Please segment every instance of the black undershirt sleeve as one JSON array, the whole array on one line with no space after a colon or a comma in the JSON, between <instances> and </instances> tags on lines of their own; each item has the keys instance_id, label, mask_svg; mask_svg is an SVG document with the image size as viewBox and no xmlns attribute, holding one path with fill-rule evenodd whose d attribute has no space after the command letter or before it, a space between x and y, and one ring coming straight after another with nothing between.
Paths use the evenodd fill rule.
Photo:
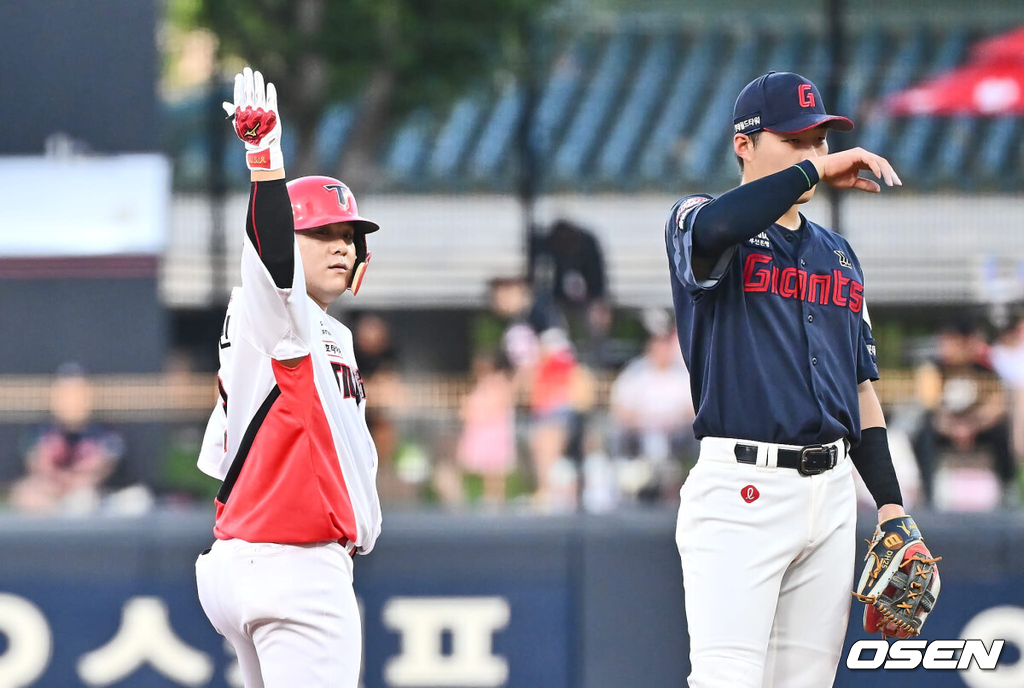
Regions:
<instances>
[{"instance_id":1,"label":"black undershirt sleeve","mask_svg":"<svg viewBox=\"0 0 1024 688\"><path fill-rule=\"evenodd\" d=\"M785 214L805 192L818 183L819 177L813 163L807 160L781 171L742 185L733 189L700 208L692 224L694 253L705 258L715 258L731 246L742 243L764 231Z\"/></svg>"},{"instance_id":2,"label":"black undershirt sleeve","mask_svg":"<svg viewBox=\"0 0 1024 688\"><path fill-rule=\"evenodd\" d=\"M252 182L246 225L247 235L278 288L285 289L292 287L294 271L294 220L285 180Z\"/></svg>"},{"instance_id":3,"label":"black undershirt sleeve","mask_svg":"<svg viewBox=\"0 0 1024 688\"><path fill-rule=\"evenodd\" d=\"M857 470L875 501L878 508L886 504L903 504L900 486L892 463L886 427L870 427L862 430L860 443L850 451L850 456Z\"/></svg>"}]
</instances>

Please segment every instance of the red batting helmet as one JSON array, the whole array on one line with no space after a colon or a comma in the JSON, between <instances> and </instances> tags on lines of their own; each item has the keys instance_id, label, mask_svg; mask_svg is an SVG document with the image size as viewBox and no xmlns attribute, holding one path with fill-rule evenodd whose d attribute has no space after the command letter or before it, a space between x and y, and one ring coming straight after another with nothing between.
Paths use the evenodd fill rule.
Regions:
<instances>
[{"instance_id":1,"label":"red batting helmet","mask_svg":"<svg viewBox=\"0 0 1024 688\"><path fill-rule=\"evenodd\" d=\"M304 176L288 182L287 187L292 207L295 231L300 231L339 222L348 222L353 224L356 230L355 235L356 256L350 288L354 295L358 293L371 255L368 251L365 235L376 231L380 228L378 224L359 215L355 199L350 189L338 179L325 176Z\"/></svg>"}]
</instances>

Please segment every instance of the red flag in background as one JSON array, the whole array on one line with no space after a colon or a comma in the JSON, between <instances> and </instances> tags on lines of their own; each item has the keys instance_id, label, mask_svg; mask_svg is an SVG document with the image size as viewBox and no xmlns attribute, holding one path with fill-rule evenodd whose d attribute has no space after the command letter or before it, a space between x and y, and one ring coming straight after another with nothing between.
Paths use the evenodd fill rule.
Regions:
<instances>
[{"instance_id":1,"label":"red flag in background","mask_svg":"<svg viewBox=\"0 0 1024 688\"><path fill-rule=\"evenodd\" d=\"M1018 61L1024 62L1024 27L980 42L972 49L971 62Z\"/></svg>"},{"instance_id":2,"label":"red flag in background","mask_svg":"<svg viewBox=\"0 0 1024 688\"><path fill-rule=\"evenodd\" d=\"M892 95L885 102L886 109L895 116L918 115L966 115L987 116L1024 114L1024 27L1012 32L983 41L973 48L970 62L964 66L938 76L919 85Z\"/></svg>"}]
</instances>

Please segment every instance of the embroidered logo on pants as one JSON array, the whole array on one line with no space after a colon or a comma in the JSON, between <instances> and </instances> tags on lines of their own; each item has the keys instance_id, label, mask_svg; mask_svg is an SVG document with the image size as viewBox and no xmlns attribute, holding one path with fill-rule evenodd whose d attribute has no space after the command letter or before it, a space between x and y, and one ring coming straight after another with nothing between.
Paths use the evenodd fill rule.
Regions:
<instances>
[{"instance_id":1,"label":"embroidered logo on pants","mask_svg":"<svg viewBox=\"0 0 1024 688\"><path fill-rule=\"evenodd\" d=\"M745 502L751 503L759 498L759 491L752 485L747 485L741 489L741 495Z\"/></svg>"}]
</instances>

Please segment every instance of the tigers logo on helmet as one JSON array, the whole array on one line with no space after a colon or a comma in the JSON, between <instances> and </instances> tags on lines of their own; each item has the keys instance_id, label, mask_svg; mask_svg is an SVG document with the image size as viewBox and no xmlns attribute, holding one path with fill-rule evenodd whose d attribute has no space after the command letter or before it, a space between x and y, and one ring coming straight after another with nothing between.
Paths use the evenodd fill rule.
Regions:
<instances>
[{"instance_id":1,"label":"tigers logo on helmet","mask_svg":"<svg viewBox=\"0 0 1024 688\"><path fill-rule=\"evenodd\" d=\"M349 196L350 190L344 184L329 184L324 185L324 189L331 191L335 191L337 195L339 204L347 211L349 210Z\"/></svg>"}]
</instances>

